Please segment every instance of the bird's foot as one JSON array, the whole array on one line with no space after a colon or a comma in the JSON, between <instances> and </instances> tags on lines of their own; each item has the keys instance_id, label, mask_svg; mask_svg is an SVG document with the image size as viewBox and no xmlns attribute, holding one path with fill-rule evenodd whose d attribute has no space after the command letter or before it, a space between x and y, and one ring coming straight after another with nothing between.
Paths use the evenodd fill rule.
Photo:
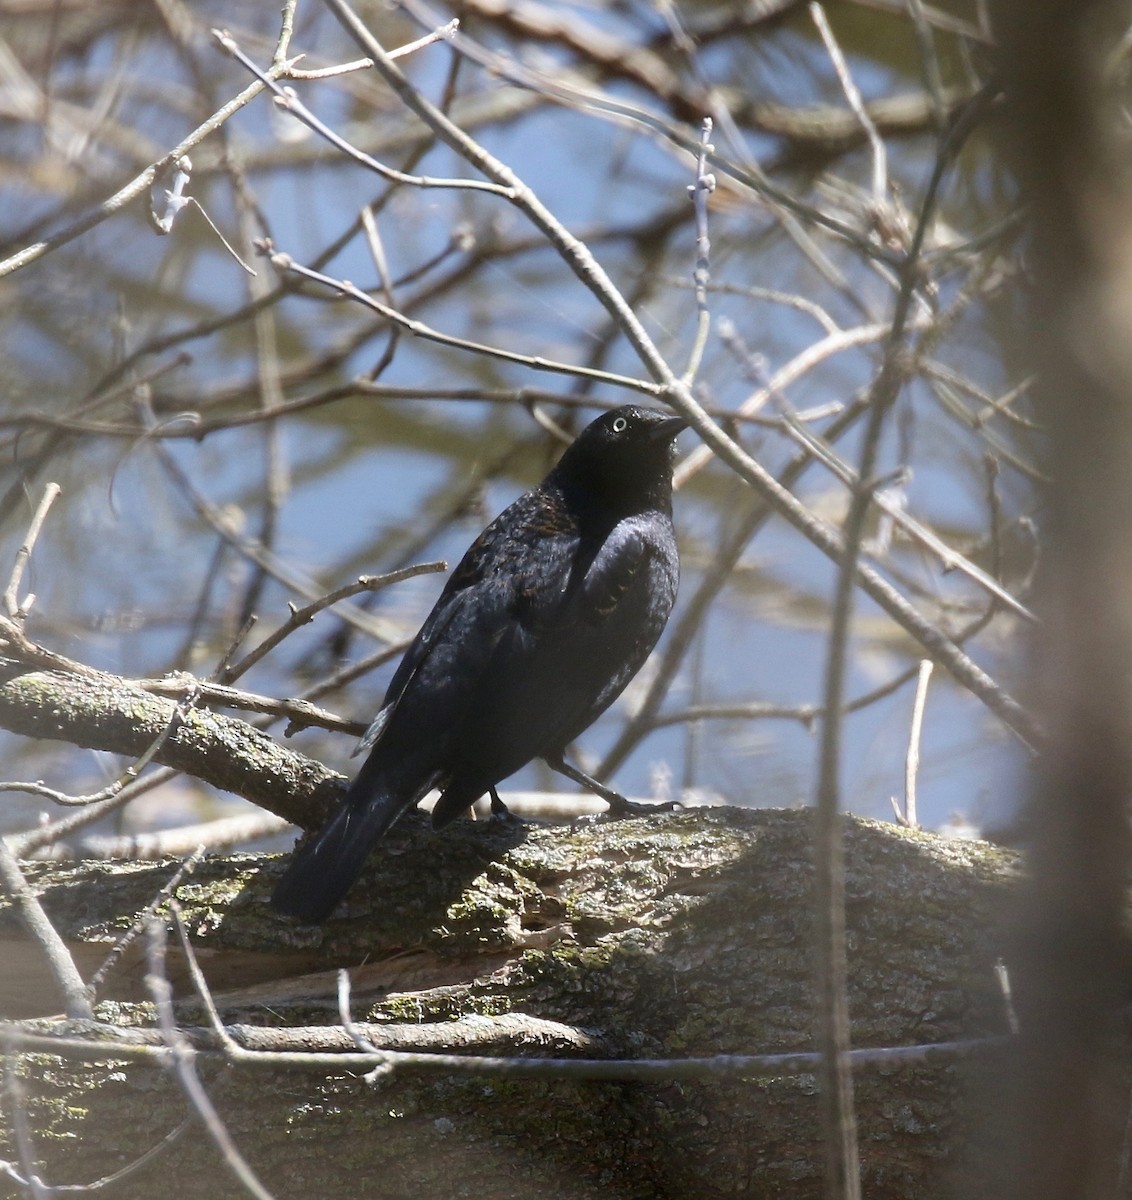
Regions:
<instances>
[{"instance_id":1,"label":"bird's foot","mask_svg":"<svg viewBox=\"0 0 1132 1200\"><path fill-rule=\"evenodd\" d=\"M636 816L646 816L659 812L674 811L683 807L678 801L645 802L631 801L621 794L607 787L575 767L567 763L561 758L556 759L546 758L547 763L550 767L586 788L605 801L609 806L608 811L598 816L608 819L619 819Z\"/></svg>"},{"instance_id":2,"label":"bird's foot","mask_svg":"<svg viewBox=\"0 0 1132 1200\"><path fill-rule=\"evenodd\" d=\"M601 796L610 805L604 816L608 819L619 819L652 815L657 813L678 811L684 807L680 802L675 800L646 802L642 801L632 801L616 792Z\"/></svg>"},{"instance_id":3,"label":"bird's foot","mask_svg":"<svg viewBox=\"0 0 1132 1200\"><path fill-rule=\"evenodd\" d=\"M504 825L515 826L524 824L522 818L511 812L499 796L496 788L492 787L489 792L490 798L490 820Z\"/></svg>"}]
</instances>

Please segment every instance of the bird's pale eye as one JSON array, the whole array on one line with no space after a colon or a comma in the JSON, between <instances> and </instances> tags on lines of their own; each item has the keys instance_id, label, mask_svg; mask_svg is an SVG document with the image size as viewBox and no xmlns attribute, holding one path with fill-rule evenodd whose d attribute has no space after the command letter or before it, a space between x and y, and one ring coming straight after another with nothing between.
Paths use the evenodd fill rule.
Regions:
<instances>
[{"instance_id":1,"label":"bird's pale eye","mask_svg":"<svg viewBox=\"0 0 1132 1200\"><path fill-rule=\"evenodd\" d=\"M623 417L617 417L612 424L612 428L615 433L622 433L627 427L628 421Z\"/></svg>"}]
</instances>

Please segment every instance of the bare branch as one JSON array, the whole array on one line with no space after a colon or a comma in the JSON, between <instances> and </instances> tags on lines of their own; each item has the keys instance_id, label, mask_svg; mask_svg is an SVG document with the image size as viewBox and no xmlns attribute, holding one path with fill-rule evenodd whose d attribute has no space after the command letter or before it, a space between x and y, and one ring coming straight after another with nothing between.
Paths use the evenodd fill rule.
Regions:
<instances>
[{"instance_id":1,"label":"bare branch","mask_svg":"<svg viewBox=\"0 0 1132 1200\"><path fill-rule=\"evenodd\" d=\"M46 671L0 674L0 727L26 736L65 739L71 743L135 757L145 752L177 721L154 755L154 760L188 773L223 790L233 792L299 825L311 825L322 819L339 794L342 777L313 760L281 747L265 734L243 722L214 713L189 708L178 721L175 702L143 692L125 679L103 673L75 675Z\"/></svg>"},{"instance_id":2,"label":"bare branch","mask_svg":"<svg viewBox=\"0 0 1132 1200\"><path fill-rule=\"evenodd\" d=\"M246 1191L258 1200L273 1200L238 1150L197 1075L194 1064L195 1053L176 1025L171 1002L172 991L164 972L165 935L163 928L154 920L150 920L147 933L147 960L149 972L146 981L156 1008L159 1028L169 1053L165 1057L166 1064L183 1089L192 1107L204 1125L226 1164Z\"/></svg>"},{"instance_id":3,"label":"bare branch","mask_svg":"<svg viewBox=\"0 0 1132 1200\"><path fill-rule=\"evenodd\" d=\"M343 1028L328 1026L282 1029L240 1025L225 1026L225 1036L239 1047L238 1063L265 1069L321 1073L337 1070L369 1070L387 1061L397 1071L527 1079L571 1079L648 1082L707 1081L813 1074L820 1058L813 1052L757 1055L721 1055L662 1059L625 1059L495 1056L386 1048L406 1044L463 1046L502 1036L565 1035L574 1043L600 1045L600 1036L518 1013L426 1025L358 1024L355 1028L364 1040L376 1046L373 1053L356 1051L353 1037ZM74 1023L56 1032L14 1023L0 1023L0 1037L9 1037L16 1048L89 1060L124 1059L164 1059L166 1042L162 1031L113 1027L100 1022L91 1031L90 1041L78 1036ZM1008 1036L960 1041L853 1050L848 1061L859 1071L914 1068L1008 1050L1013 1042ZM219 1048L213 1030L177 1029L177 1033L196 1054Z\"/></svg>"},{"instance_id":4,"label":"bare branch","mask_svg":"<svg viewBox=\"0 0 1132 1200\"><path fill-rule=\"evenodd\" d=\"M0 886L19 909L25 925L41 949L65 1002L66 1013L69 1019L93 1019L90 990L84 983L67 948L43 910L35 894L25 880L17 862L6 841L0 837Z\"/></svg>"},{"instance_id":5,"label":"bare branch","mask_svg":"<svg viewBox=\"0 0 1132 1200\"><path fill-rule=\"evenodd\" d=\"M934 664L928 659L919 664L917 684L914 701L905 766L905 790L903 810L893 800L893 806L899 823L910 828L918 828L916 787L920 756L920 744L924 709L926 705L927 691Z\"/></svg>"},{"instance_id":6,"label":"bare branch","mask_svg":"<svg viewBox=\"0 0 1132 1200\"><path fill-rule=\"evenodd\" d=\"M144 194L172 167L196 146L214 133L233 115L258 96L265 89L265 83L256 80L199 125L177 145L85 216L50 237L29 246L0 262L0 279L36 261L119 213L129 204ZM265 77L272 80L285 76L288 70L288 62L276 61L265 73Z\"/></svg>"},{"instance_id":7,"label":"bare branch","mask_svg":"<svg viewBox=\"0 0 1132 1200\"><path fill-rule=\"evenodd\" d=\"M23 620L34 602L34 595L28 595L21 603L18 594L23 575L51 505L62 491L56 483L48 483L23 541L16 553L12 571L3 598L6 613L12 620Z\"/></svg>"},{"instance_id":8,"label":"bare branch","mask_svg":"<svg viewBox=\"0 0 1132 1200\"><path fill-rule=\"evenodd\" d=\"M311 622L318 613L344 599L363 593L370 593L423 574L441 572L447 569L447 564L441 560L412 566L378 576L362 576L353 583L334 590L301 608L292 607L292 615L287 621L236 664L226 668L219 675L220 684L228 685L260 661L294 631Z\"/></svg>"}]
</instances>

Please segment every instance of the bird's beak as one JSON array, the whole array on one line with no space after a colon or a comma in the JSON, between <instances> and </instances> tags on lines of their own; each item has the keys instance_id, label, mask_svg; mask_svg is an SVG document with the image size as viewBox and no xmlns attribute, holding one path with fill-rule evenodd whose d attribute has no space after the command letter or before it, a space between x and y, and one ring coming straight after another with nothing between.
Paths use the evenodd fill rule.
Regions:
<instances>
[{"instance_id":1,"label":"bird's beak","mask_svg":"<svg viewBox=\"0 0 1132 1200\"><path fill-rule=\"evenodd\" d=\"M671 417L663 420L654 425L649 432L649 440L657 442L670 442L687 427L687 421L680 417Z\"/></svg>"}]
</instances>

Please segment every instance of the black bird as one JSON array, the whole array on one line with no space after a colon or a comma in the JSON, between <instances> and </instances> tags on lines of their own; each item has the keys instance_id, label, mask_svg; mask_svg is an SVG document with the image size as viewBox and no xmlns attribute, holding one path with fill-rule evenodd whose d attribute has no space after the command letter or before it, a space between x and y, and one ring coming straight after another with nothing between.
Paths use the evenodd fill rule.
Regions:
<instances>
[{"instance_id":1,"label":"black bird","mask_svg":"<svg viewBox=\"0 0 1132 1200\"><path fill-rule=\"evenodd\" d=\"M313 923L327 918L355 880L372 848L398 818L434 787L442 791L431 818L436 829L450 822L483 795L491 794L493 813L506 814L495 785L536 757L600 794L618 814L637 810L629 802L563 761L564 749L610 706L647 658L667 622L677 591L679 564L671 516L673 441L686 422L632 405L600 416L582 432L539 486L520 497L488 526L466 552L394 675L380 712L359 746L370 755L327 824L297 852L274 892L274 908Z\"/></svg>"}]
</instances>

